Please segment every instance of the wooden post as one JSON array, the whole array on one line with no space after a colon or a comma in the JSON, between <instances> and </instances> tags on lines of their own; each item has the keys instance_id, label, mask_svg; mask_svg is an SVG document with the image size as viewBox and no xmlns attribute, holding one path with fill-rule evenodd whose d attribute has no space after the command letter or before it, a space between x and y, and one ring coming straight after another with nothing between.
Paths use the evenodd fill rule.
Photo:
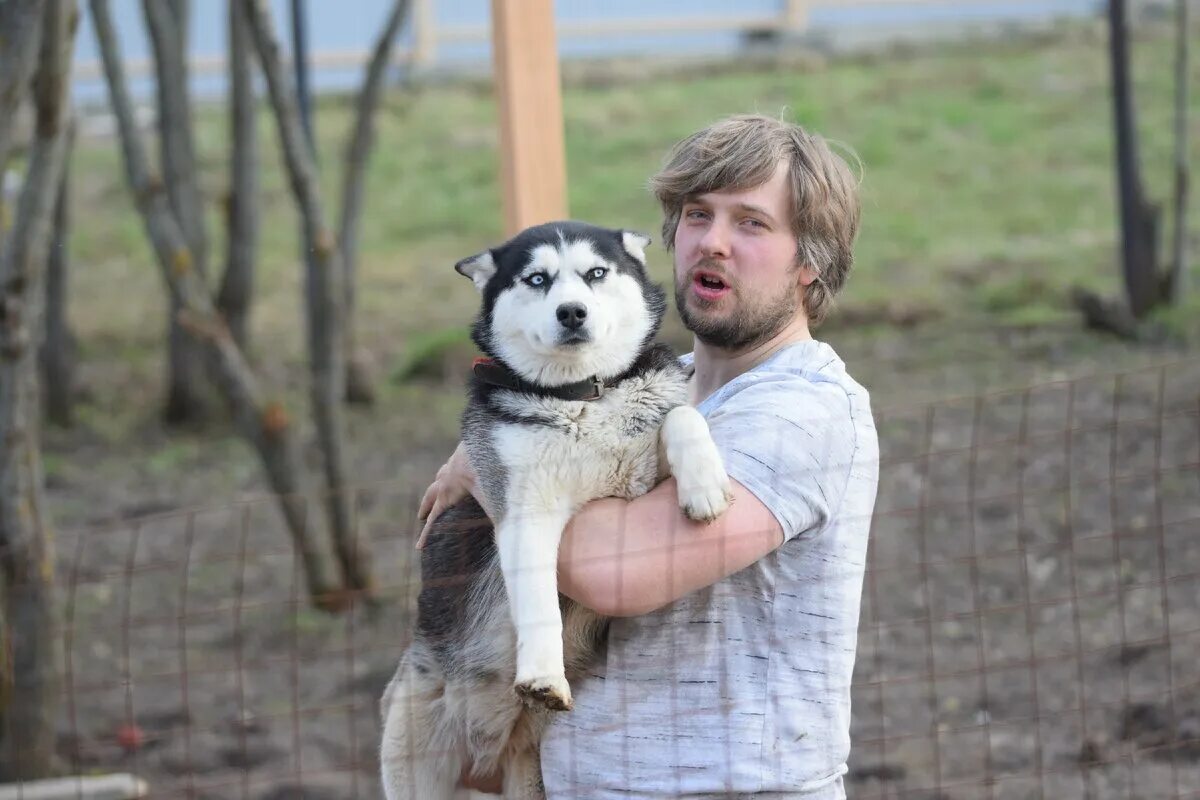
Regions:
<instances>
[{"instance_id":1,"label":"wooden post","mask_svg":"<svg viewBox=\"0 0 1200 800\"><path fill-rule=\"evenodd\" d=\"M552 0L492 0L492 30L497 99L499 107L501 174L505 229L510 236L527 226L567 217L565 152L561 95Z\"/></svg>"},{"instance_id":2,"label":"wooden post","mask_svg":"<svg viewBox=\"0 0 1200 800\"><path fill-rule=\"evenodd\" d=\"M436 55L437 34L436 29L436 17L431 0L415 0L413 8L413 27L412 62L414 66L420 70L427 70L433 65Z\"/></svg>"},{"instance_id":3,"label":"wooden post","mask_svg":"<svg viewBox=\"0 0 1200 800\"><path fill-rule=\"evenodd\" d=\"M809 4L808 0L785 0L784 19L784 27L788 32L797 33L807 28L808 22Z\"/></svg>"}]
</instances>

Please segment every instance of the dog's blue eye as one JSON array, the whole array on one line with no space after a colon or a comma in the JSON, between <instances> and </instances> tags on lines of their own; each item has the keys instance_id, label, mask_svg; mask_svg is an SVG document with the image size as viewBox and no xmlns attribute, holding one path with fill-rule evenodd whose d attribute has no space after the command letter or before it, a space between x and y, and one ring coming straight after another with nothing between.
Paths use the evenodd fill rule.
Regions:
<instances>
[{"instance_id":1,"label":"dog's blue eye","mask_svg":"<svg viewBox=\"0 0 1200 800\"><path fill-rule=\"evenodd\" d=\"M524 279L526 284L536 287L544 284L546 279L545 275L542 273L535 273Z\"/></svg>"},{"instance_id":2,"label":"dog's blue eye","mask_svg":"<svg viewBox=\"0 0 1200 800\"><path fill-rule=\"evenodd\" d=\"M589 273L589 278L596 280L603 278L607 274L608 270L606 268L598 267L592 269Z\"/></svg>"}]
</instances>

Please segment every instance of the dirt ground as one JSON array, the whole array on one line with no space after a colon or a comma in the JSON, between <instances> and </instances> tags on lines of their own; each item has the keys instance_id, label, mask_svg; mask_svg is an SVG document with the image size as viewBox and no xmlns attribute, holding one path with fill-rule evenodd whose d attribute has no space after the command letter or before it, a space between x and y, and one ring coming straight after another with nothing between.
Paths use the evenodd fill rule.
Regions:
<instances>
[{"instance_id":1,"label":"dirt ground","mask_svg":"<svg viewBox=\"0 0 1200 800\"><path fill-rule=\"evenodd\" d=\"M1066 330L943 333L935 330L855 337L844 332L829 338L873 396L882 445L881 478L862 613L848 791L855 798L1147 798L1192 796L1200 784L1200 469L1200 356L1178 345L1130 346ZM152 420L118 455L106 441L49 435L47 457L71 462L51 471L48 497L59 526L58 569L65 596L66 691L61 724L61 755L75 772L130 771L148 779L155 798L376 798L378 698L407 640L418 575L411 545L417 493L452 445L459 391L452 385L417 385L370 412L350 415L362 531L372 544L381 588L381 605L333 618L308 610L293 551L247 450L224 438L163 459L163 433ZM388 420L445 405L431 423L394 437ZM133 721L141 740L122 742L121 727Z\"/></svg>"}]
</instances>

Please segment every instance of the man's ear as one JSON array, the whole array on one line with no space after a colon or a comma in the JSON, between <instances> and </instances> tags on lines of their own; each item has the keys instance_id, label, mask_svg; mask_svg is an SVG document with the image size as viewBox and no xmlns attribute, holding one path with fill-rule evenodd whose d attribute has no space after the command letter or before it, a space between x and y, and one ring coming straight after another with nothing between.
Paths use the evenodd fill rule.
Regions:
<instances>
[{"instance_id":1,"label":"man's ear","mask_svg":"<svg viewBox=\"0 0 1200 800\"><path fill-rule=\"evenodd\" d=\"M462 260L455 265L455 270L460 274L471 279L481 292L496 271L496 266L491 250L485 250L483 252Z\"/></svg>"},{"instance_id":2,"label":"man's ear","mask_svg":"<svg viewBox=\"0 0 1200 800\"><path fill-rule=\"evenodd\" d=\"M623 246L627 253L644 265L646 264L645 249L652 241L650 237L637 232L626 230L621 230Z\"/></svg>"},{"instance_id":3,"label":"man's ear","mask_svg":"<svg viewBox=\"0 0 1200 800\"><path fill-rule=\"evenodd\" d=\"M801 287L807 287L817 280L819 273L814 269L807 265L801 265L799 271Z\"/></svg>"}]
</instances>

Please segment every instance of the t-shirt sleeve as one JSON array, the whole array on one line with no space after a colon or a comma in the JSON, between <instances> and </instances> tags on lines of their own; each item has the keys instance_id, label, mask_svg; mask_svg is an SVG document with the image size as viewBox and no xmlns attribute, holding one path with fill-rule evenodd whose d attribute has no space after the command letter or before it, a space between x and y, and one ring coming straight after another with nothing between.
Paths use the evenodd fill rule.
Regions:
<instances>
[{"instance_id":1,"label":"t-shirt sleeve","mask_svg":"<svg viewBox=\"0 0 1200 800\"><path fill-rule=\"evenodd\" d=\"M799 374L770 375L738 387L707 419L711 434L722 456L727 473L757 497L776 516L787 542L798 535L819 532L838 512L847 486L855 448L855 432L849 399L844 388L834 383L813 381Z\"/></svg>"}]
</instances>

